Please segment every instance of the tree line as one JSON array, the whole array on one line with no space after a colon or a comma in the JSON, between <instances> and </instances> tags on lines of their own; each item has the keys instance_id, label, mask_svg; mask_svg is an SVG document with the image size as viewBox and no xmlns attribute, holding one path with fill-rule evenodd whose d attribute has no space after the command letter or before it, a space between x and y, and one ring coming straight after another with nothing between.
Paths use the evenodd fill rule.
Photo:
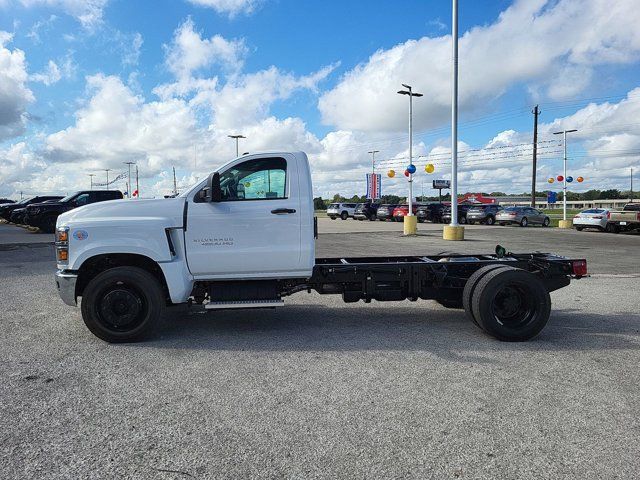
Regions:
<instances>
[{"instance_id":1,"label":"tree line","mask_svg":"<svg viewBox=\"0 0 640 480\"><path fill-rule=\"evenodd\" d=\"M603 190L594 189L583 192L575 192L567 191L567 200L571 201L590 200L601 200L624 199L631 198L631 192L615 189ZM345 197L339 194L335 194L332 199L325 199L318 197L314 198L314 209L319 210L324 210L332 203L365 203L367 200L365 195L359 196ZM406 197L402 197L395 195L385 195L380 198L380 203L393 204L400 204L406 202ZM484 196L491 197L500 197L513 195L524 196L530 196L531 192L525 192L521 194L509 194L497 191L498 192L480 193ZM420 202L435 201L439 200L438 196L417 196L416 199ZM536 191L536 197L547 197L547 191ZM442 194L442 201L450 201L451 198L450 193ZM558 192L557 199L559 201L563 199L563 192ZM633 197L638 197L637 192Z\"/></svg>"}]
</instances>

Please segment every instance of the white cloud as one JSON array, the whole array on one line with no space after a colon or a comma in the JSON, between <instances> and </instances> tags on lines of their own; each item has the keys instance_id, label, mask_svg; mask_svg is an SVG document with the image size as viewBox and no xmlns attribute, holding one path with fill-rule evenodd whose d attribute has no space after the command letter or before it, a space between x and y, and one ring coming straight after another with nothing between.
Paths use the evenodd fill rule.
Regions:
<instances>
[{"instance_id":1,"label":"white cloud","mask_svg":"<svg viewBox=\"0 0 640 480\"><path fill-rule=\"evenodd\" d=\"M262 0L187 0L191 3L198 6L211 8L221 14L226 14L230 17L233 17L241 13L248 14L253 13L262 2Z\"/></svg>"},{"instance_id":2,"label":"white cloud","mask_svg":"<svg viewBox=\"0 0 640 480\"><path fill-rule=\"evenodd\" d=\"M35 100L33 94L26 84L28 76L24 51L18 49L10 50L5 45L12 40L12 35L0 30L0 141L24 133L27 118L26 113L27 105Z\"/></svg>"},{"instance_id":3,"label":"white cloud","mask_svg":"<svg viewBox=\"0 0 640 480\"><path fill-rule=\"evenodd\" d=\"M75 18L81 23L83 27L90 29L98 25L102 22L103 12L109 0L19 0L25 7L42 6L58 9Z\"/></svg>"},{"instance_id":4,"label":"white cloud","mask_svg":"<svg viewBox=\"0 0 640 480\"><path fill-rule=\"evenodd\" d=\"M129 36L129 42L123 41L123 48L122 63L127 66L134 66L138 64L139 59L143 42L144 44L142 35L138 32L137 32Z\"/></svg>"},{"instance_id":5,"label":"white cloud","mask_svg":"<svg viewBox=\"0 0 640 480\"><path fill-rule=\"evenodd\" d=\"M472 110L501 95L518 81L541 86L554 98L562 98L579 93L587 87L593 71L600 65L631 63L640 55L640 11L635 0L621 0L613 3L606 0L563 0L556 2L544 0L520 0L504 11L494 23L469 30L460 38L460 83L459 100L462 111ZM371 131L398 130L404 126L406 115L406 98L395 94L402 83L407 83L426 95L413 103L417 128L431 128L447 121L450 106L451 36L447 36L410 40L389 49L377 51L364 63L347 72L337 86L319 99L319 108L326 123L344 129Z\"/></svg>"},{"instance_id":6,"label":"white cloud","mask_svg":"<svg viewBox=\"0 0 640 480\"><path fill-rule=\"evenodd\" d=\"M30 80L43 83L48 86L56 83L63 77L58 66L53 60L49 60L48 64L46 69L42 72L37 73L30 76Z\"/></svg>"},{"instance_id":7,"label":"white cloud","mask_svg":"<svg viewBox=\"0 0 640 480\"><path fill-rule=\"evenodd\" d=\"M218 34L208 38L202 38L201 34L194 30L194 23L190 17L176 29L172 43L165 47L167 68L179 79L186 79L192 76L195 72L213 65L218 65L229 71L237 71L242 68L244 57L247 51L243 40L227 40Z\"/></svg>"}]
</instances>

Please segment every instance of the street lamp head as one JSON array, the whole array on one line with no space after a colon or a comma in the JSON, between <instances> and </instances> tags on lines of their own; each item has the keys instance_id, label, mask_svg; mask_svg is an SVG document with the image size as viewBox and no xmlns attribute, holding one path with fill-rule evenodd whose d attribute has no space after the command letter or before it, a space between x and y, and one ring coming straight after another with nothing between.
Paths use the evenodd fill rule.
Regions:
<instances>
[{"instance_id":1,"label":"street lamp head","mask_svg":"<svg viewBox=\"0 0 640 480\"><path fill-rule=\"evenodd\" d=\"M412 87L411 86L406 84L402 84L402 86L410 90L411 90Z\"/></svg>"},{"instance_id":2,"label":"street lamp head","mask_svg":"<svg viewBox=\"0 0 640 480\"><path fill-rule=\"evenodd\" d=\"M238 135L228 135L229 138L238 139L242 138L242 139L246 138L246 137L240 134L236 134Z\"/></svg>"},{"instance_id":3,"label":"street lamp head","mask_svg":"<svg viewBox=\"0 0 640 480\"><path fill-rule=\"evenodd\" d=\"M401 90L396 93L400 94L405 95L410 95L410 92L408 91Z\"/></svg>"}]
</instances>

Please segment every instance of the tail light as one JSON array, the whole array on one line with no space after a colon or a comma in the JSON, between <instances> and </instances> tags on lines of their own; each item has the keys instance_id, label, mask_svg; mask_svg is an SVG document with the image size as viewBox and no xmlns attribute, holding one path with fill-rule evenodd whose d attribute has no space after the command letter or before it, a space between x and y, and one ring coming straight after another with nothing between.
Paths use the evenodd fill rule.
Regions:
<instances>
[{"instance_id":1,"label":"tail light","mask_svg":"<svg viewBox=\"0 0 640 480\"><path fill-rule=\"evenodd\" d=\"M577 213L574 217L574 219L576 219L580 218L580 215L578 214Z\"/></svg>"},{"instance_id":2,"label":"tail light","mask_svg":"<svg viewBox=\"0 0 640 480\"><path fill-rule=\"evenodd\" d=\"M611 212L609 211L607 211L606 216L607 219L610 219Z\"/></svg>"},{"instance_id":3,"label":"tail light","mask_svg":"<svg viewBox=\"0 0 640 480\"><path fill-rule=\"evenodd\" d=\"M578 277L585 276L588 274L587 265L587 261L585 260L574 260L572 263L573 274Z\"/></svg>"}]
</instances>

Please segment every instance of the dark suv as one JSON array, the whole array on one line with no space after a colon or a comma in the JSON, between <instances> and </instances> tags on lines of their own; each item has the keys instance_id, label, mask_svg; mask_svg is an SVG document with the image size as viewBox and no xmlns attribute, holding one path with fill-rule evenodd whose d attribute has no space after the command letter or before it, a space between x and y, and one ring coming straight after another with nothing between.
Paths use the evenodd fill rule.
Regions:
<instances>
[{"instance_id":1,"label":"dark suv","mask_svg":"<svg viewBox=\"0 0 640 480\"><path fill-rule=\"evenodd\" d=\"M378 209L379 209L380 205L379 203L362 203L357 205L355 211L354 218L361 221L366 220L375 221Z\"/></svg>"},{"instance_id":2,"label":"dark suv","mask_svg":"<svg viewBox=\"0 0 640 480\"><path fill-rule=\"evenodd\" d=\"M417 218L418 222L422 223L428 221L435 223L442 223L442 218L443 212L445 208L445 205L440 203L433 203L419 206L416 213Z\"/></svg>"},{"instance_id":3,"label":"dark suv","mask_svg":"<svg viewBox=\"0 0 640 480\"><path fill-rule=\"evenodd\" d=\"M65 212L84 205L110 200L123 199L123 193L117 190L92 190L90 191L80 191L66 197L57 202L40 203L31 205L27 209L24 221L29 225L40 228L44 232L50 233L54 232L57 219L59 215Z\"/></svg>"},{"instance_id":4,"label":"dark suv","mask_svg":"<svg viewBox=\"0 0 640 480\"><path fill-rule=\"evenodd\" d=\"M389 220L393 220L393 210L399 205L395 204L383 204L378 207L376 214L376 216L379 220L384 221Z\"/></svg>"},{"instance_id":5,"label":"dark suv","mask_svg":"<svg viewBox=\"0 0 640 480\"><path fill-rule=\"evenodd\" d=\"M458 204L458 224L467 224L467 211L475 205L461 204L463 205ZM442 215L442 219L443 223L450 223L451 219L451 206L447 206L444 210Z\"/></svg>"},{"instance_id":6,"label":"dark suv","mask_svg":"<svg viewBox=\"0 0 640 480\"><path fill-rule=\"evenodd\" d=\"M28 206L36 203L40 203L49 200L57 200L62 198L62 196L36 196L20 201L20 202L3 205L0 208L0 216L6 220L10 220L11 215L14 210L24 208Z\"/></svg>"},{"instance_id":7,"label":"dark suv","mask_svg":"<svg viewBox=\"0 0 640 480\"><path fill-rule=\"evenodd\" d=\"M496 216L497 213L503 210L503 207L496 205L480 205L472 207L467 211L466 218L468 224L473 224L477 222L482 223L489 225L495 224Z\"/></svg>"}]
</instances>

